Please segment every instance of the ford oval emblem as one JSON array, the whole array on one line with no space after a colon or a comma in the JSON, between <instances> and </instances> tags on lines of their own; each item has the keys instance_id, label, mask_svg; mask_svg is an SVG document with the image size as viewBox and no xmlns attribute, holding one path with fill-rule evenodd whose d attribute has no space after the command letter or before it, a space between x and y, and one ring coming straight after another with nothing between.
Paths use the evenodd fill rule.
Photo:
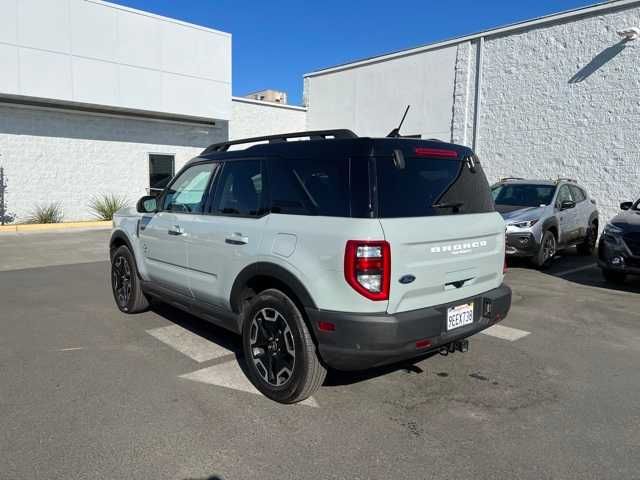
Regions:
<instances>
[{"instance_id":1,"label":"ford oval emblem","mask_svg":"<svg viewBox=\"0 0 640 480\"><path fill-rule=\"evenodd\" d=\"M413 282L414 280L415 282L416 277L412 275L403 275L399 280L400 283L403 284L408 284Z\"/></svg>"}]
</instances>

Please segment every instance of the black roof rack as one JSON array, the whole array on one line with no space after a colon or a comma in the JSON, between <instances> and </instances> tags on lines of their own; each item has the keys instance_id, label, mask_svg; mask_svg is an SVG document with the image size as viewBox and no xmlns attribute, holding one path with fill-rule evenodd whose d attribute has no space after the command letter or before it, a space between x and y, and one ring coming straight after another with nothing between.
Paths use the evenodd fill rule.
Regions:
<instances>
[{"instance_id":1,"label":"black roof rack","mask_svg":"<svg viewBox=\"0 0 640 480\"><path fill-rule=\"evenodd\" d=\"M230 146L268 141L268 143L278 143L287 142L287 139L308 137L312 140L323 140L329 137L336 139L348 139L357 138L356 134L350 130L346 129L337 129L333 130L324 130L299 132L250 138L219 143L210 145L203 151L201 155L217 152L227 152Z\"/></svg>"},{"instance_id":2,"label":"black roof rack","mask_svg":"<svg viewBox=\"0 0 640 480\"><path fill-rule=\"evenodd\" d=\"M559 183L563 181L577 184L577 180L575 179L564 177L559 177L556 181L556 183Z\"/></svg>"}]
</instances>

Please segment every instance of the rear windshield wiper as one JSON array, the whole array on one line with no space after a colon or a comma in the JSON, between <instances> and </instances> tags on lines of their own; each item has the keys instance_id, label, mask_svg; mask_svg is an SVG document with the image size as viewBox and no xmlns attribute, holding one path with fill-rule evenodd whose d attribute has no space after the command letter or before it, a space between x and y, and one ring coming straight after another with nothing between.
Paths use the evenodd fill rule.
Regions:
<instances>
[{"instance_id":1,"label":"rear windshield wiper","mask_svg":"<svg viewBox=\"0 0 640 480\"><path fill-rule=\"evenodd\" d=\"M463 206L464 206L464 202L449 202L445 203L436 203L432 205L432 208L443 209L447 208L458 209Z\"/></svg>"}]
</instances>

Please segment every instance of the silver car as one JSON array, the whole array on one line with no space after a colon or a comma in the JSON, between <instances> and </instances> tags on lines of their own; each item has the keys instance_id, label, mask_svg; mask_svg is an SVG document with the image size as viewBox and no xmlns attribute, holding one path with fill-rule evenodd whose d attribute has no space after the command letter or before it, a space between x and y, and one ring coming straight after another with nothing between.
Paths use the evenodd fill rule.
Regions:
<instances>
[{"instance_id":1,"label":"silver car","mask_svg":"<svg viewBox=\"0 0 640 480\"><path fill-rule=\"evenodd\" d=\"M497 211L501 213L507 225L507 255L530 258L537 267L547 266L559 250L576 245L580 254L591 255L595 249L598 235L598 212L595 200L591 199L585 189L577 184L576 180L560 179L556 181L530 180L515 178L508 178L500 181L492 187L492 193Z\"/></svg>"}]
</instances>

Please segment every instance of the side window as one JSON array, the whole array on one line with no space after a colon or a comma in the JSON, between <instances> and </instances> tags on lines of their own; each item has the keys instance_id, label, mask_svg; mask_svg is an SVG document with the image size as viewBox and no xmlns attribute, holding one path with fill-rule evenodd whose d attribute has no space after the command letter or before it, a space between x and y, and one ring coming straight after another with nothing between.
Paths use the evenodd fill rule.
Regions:
<instances>
[{"instance_id":1,"label":"side window","mask_svg":"<svg viewBox=\"0 0 640 480\"><path fill-rule=\"evenodd\" d=\"M212 207L212 213L216 214L250 216L258 216L263 209L263 178L261 164L259 160L226 161L217 184L215 198Z\"/></svg>"},{"instance_id":2,"label":"side window","mask_svg":"<svg viewBox=\"0 0 640 480\"><path fill-rule=\"evenodd\" d=\"M201 164L192 166L180 174L171 185L164 198L162 210L183 213L202 213L204 205L205 195L209 181L217 165L209 163L207 164Z\"/></svg>"},{"instance_id":3,"label":"side window","mask_svg":"<svg viewBox=\"0 0 640 480\"><path fill-rule=\"evenodd\" d=\"M580 187L574 186L573 185L569 188L571 188L571 192L576 203L579 203L585 200L586 200L586 196L582 189L578 188Z\"/></svg>"},{"instance_id":4,"label":"side window","mask_svg":"<svg viewBox=\"0 0 640 480\"><path fill-rule=\"evenodd\" d=\"M350 217L349 159L298 158L300 159L274 159L271 163L271 200L270 211L274 213L294 215L316 215Z\"/></svg>"},{"instance_id":5,"label":"side window","mask_svg":"<svg viewBox=\"0 0 640 480\"><path fill-rule=\"evenodd\" d=\"M568 185L563 185L560 189L558 193L556 204L557 207L559 208L564 201L573 201L573 197L572 196Z\"/></svg>"}]
</instances>

